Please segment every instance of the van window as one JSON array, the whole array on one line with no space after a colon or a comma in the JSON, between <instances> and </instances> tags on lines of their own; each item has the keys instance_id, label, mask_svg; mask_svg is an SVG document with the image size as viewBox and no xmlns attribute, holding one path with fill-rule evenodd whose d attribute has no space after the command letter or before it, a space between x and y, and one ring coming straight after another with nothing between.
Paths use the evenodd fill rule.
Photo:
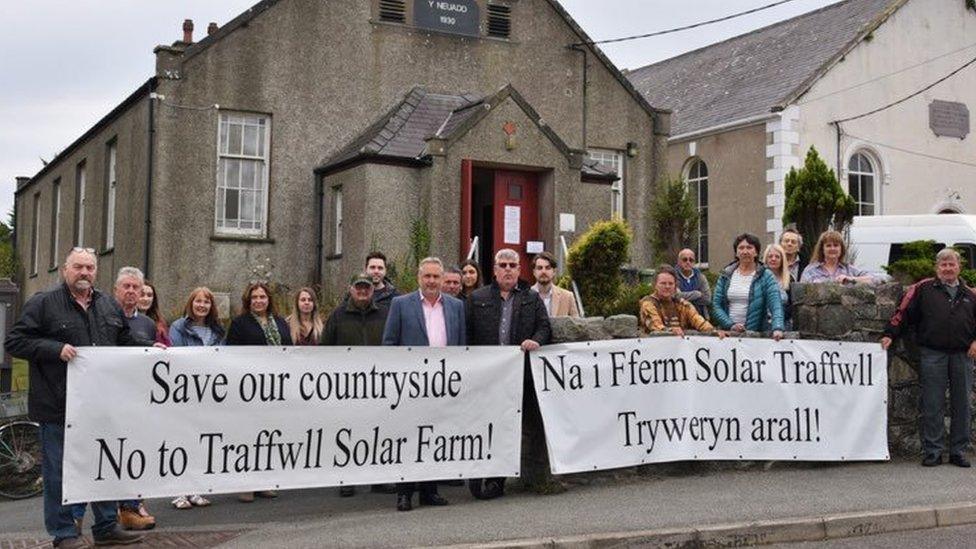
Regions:
<instances>
[{"instance_id":1,"label":"van window","mask_svg":"<svg viewBox=\"0 0 976 549\"><path fill-rule=\"evenodd\" d=\"M961 267L965 269L973 269L976 264L976 244L968 243L957 243L952 246L962 255Z\"/></svg>"},{"instance_id":2,"label":"van window","mask_svg":"<svg viewBox=\"0 0 976 549\"><path fill-rule=\"evenodd\" d=\"M890 248L887 265L890 265L903 257L904 253L903 249L905 243L892 243ZM934 252L937 253L946 247L944 243L934 243Z\"/></svg>"}]
</instances>

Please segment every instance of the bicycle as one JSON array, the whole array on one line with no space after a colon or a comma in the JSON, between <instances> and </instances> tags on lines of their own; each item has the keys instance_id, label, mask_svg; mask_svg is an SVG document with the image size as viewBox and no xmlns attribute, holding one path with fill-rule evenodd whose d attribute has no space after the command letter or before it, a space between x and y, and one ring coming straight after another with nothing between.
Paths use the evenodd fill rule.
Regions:
<instances>
[{"instance_id":1,"label":"bicycle","mask_svg":"<svg viewBox=\"0 0 976 549\"><path fill-rule=\"evenodd\" d=\"M0 495L9 499L23 499L37 495L43 490L41 446L40 439L40 427L38 423L26 419L26 400L23 393L0 393Z\"/></svg>"}]
</instances>

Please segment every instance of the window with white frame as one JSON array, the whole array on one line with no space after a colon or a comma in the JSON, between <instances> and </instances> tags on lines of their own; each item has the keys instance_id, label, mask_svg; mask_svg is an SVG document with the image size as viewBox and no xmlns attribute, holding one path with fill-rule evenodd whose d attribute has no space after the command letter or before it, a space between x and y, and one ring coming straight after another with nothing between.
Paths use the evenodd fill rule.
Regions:
<instances>
[{"instance_id":1,"label":"window with white frame","mask_svg":"<svg viewBox=\"0 0 976 549\"><path fill-rule=\"evenodd\" d=\"M618 175L619 179L613 182L611 188L611 216L618 216L623 218L624 214L624 182L625 178L624 167L624 156L622 151L607 149L589 149L588 154L589 158L596 161L613 170Z\"/></svg>"},{"instance_id":2,"label":"window with white frame","mask_svg":"<svg viewBox=\"0 0 976 549\"><path fill-rule=\"evenodd\" d=\"M50 251L49 268L55 268L57 265L59 249L60 218L61 188L61 178L54 180L52 187L52 208L51 206L52 217L50 227L51 231L50 240Z\"/></svg>"},{"instance_id":3,"label":"window with white frame","mask_svg":"<svg viewBox=\"0 0 976 549\"><path fill-rule=\"evenodd\" d=\"M848 166L848 192L856 203L855 215L874 215L878 213L877 202L877 190L876 186L877 176L877 171L874 164L866 154L858 152L851 157Z\"/></svg>"},{"instance_id":4,"label":"window with white frame","mask_svg":"<svg viewBox=\"0 0 976 549\"><path fill-rule=\"evenodd\" d=\"M33 275L37 273L39 262L39 233L41 229L40 214L41 209L40 204L40 193L36 193L33 197L33 228L31 238L30 273Z\"/></svg>"},{"instance_id":5,"label":"window with white frame","mask_svg":"<svg viewBox=\"0 0 976 549\"><path fill-rule=\"evenodd\" d=\"M108 250L114 248L115 211L116 207L116 194L117 174L116 170L117 152L117 142L114 140L107 145L106 199L105 224L105 236L104 249Z\"/></svg>"},{"instance_id":6,"label":"window with white frame","mask_svg":"<svg viewBox=\"0 0 976 549\"><path fill-rule=\"evenodd\" d=\"M266 234L268 191L270 116L265 115L238 113L221 113L219 119L219 139L216 196L216 233L230 235L262 236Z\"/></svg>"},{"instance_id":7,"label":"window with white frame","mask_svg":"<svg viewBox=\"0 0 976 549\"><path fill-rule=\"evenodd\" d=\"M708 171L706 163L700 159L696 159L690 164L686 180L688 192L699 213L699 235L697 245L696 256L699 263L705 263L709 262L708 237Z\"/></svg>"},{"instance_id":8,"label":"window with white frame","mask_svg":"<svg viewBox=\"0 0 976 549\"><path fill-rule=\"evenodd\" d=\"M86 163L83 161L76 166L76 192L75 205L76 209L75 214L75 246L80 247L84 247L85 227L86 191Z\"/></svg>"},{"instance_id":9,"label":"window with white frame","mask_svg":"<svg viewBox=\"0 0 976 549\"><path fill-rule=\"evenodd\" d=\"M343 217L342 210L343 206L342 193L342 186L333 187L333 218L334 220L333 231L334 244L333 255L342 255L342 231Z\"/></svg>"}]
</instances>

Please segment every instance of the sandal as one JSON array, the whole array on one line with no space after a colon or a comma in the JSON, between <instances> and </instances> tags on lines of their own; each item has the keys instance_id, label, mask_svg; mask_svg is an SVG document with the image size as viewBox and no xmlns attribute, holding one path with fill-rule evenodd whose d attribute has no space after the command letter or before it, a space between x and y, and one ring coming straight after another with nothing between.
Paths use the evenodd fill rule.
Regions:
<instances>
[{"instance_id":1,"label":"sandal","mask_svg":"<svg viewBox=\"0 0 976 549\"><path fill-rule=\"evenodd\" d=\"M192 505L198 507L203 507L208 506L212 503L209 500L199 495L190 495L187 499Z\"/></svg>"},{"instance_id":2,"label":"sandal","mask_svg":"<svg viewBox=\"0 0 976 549\"><path fill-rule=\"evenodd\" d=\"M177 509L183 510L192 508L194 506L189 499L185 496L179 496L172 501L172 505Z\"/></svg>"}]
</instances>

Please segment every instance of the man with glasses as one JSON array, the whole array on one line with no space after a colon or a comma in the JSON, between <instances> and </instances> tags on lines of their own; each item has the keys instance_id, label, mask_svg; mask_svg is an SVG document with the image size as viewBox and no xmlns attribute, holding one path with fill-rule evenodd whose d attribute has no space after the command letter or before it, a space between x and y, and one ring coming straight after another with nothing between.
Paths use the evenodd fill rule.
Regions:
<instances>
[{"instance_id":1,"label":"man with glasses","mask_svg":"<svg viewBox=\"0 0 976 549\"><path fill-rule=\"evenodd\" d=\"M24 304L22 313L7 337L5 348L11 355L28 360L30 365L29 416L41 424L42 472L44 479L44 512L46 529L54 539L54 547L65 548L87 547L75 525L71 506L62 504L62 464L64 457L64 441L67 369L71 360L77 355L77 346L151 346L155 343L132 334L120 307L112 297L94 288L98 263L93 249L75 248L69 252L62 270L63 283L52 289L35 294ZM126 532L117 524L116 501L91 502L95 519L92 532L96 545L115 545L137 543L143 535Z\"/></svg>"},{"instance_id":2,"label":"man with glasses","mask_svg":"<svg viewBox=\"0 0 976 549\"><path fill-rule=\"evenodd\" d=\"M525 351L532 351L550 342L551 328L546 307L538 293L518 279L520 269L518 253L511 249L501 249L495 254L493 271L495 279L491 284L475 290L466 303L467 345L518 345ZM527 356L524 364L523 415L523 454L522 481L528 487L539 489L551 489L545 439ZM504 495L505 478L490 478L469 480L469 487L475 498L488 499Z\"/></svg>"},{"instance_id":3,"label":"man with glasses","mask_svg":"<svg viewBox=\"0 0 976 549\"><path fill-rule=\"evenodd\" d=\"M709 306L711 299L711 293L708 281L704 274L695 266L696 261L695 252L687 248L681 250L678 255L678 263L675 267L678 275L678 292L675 296L691 303L702 317L706 320L710 319Z\"/></svg>"}]
</instances>

